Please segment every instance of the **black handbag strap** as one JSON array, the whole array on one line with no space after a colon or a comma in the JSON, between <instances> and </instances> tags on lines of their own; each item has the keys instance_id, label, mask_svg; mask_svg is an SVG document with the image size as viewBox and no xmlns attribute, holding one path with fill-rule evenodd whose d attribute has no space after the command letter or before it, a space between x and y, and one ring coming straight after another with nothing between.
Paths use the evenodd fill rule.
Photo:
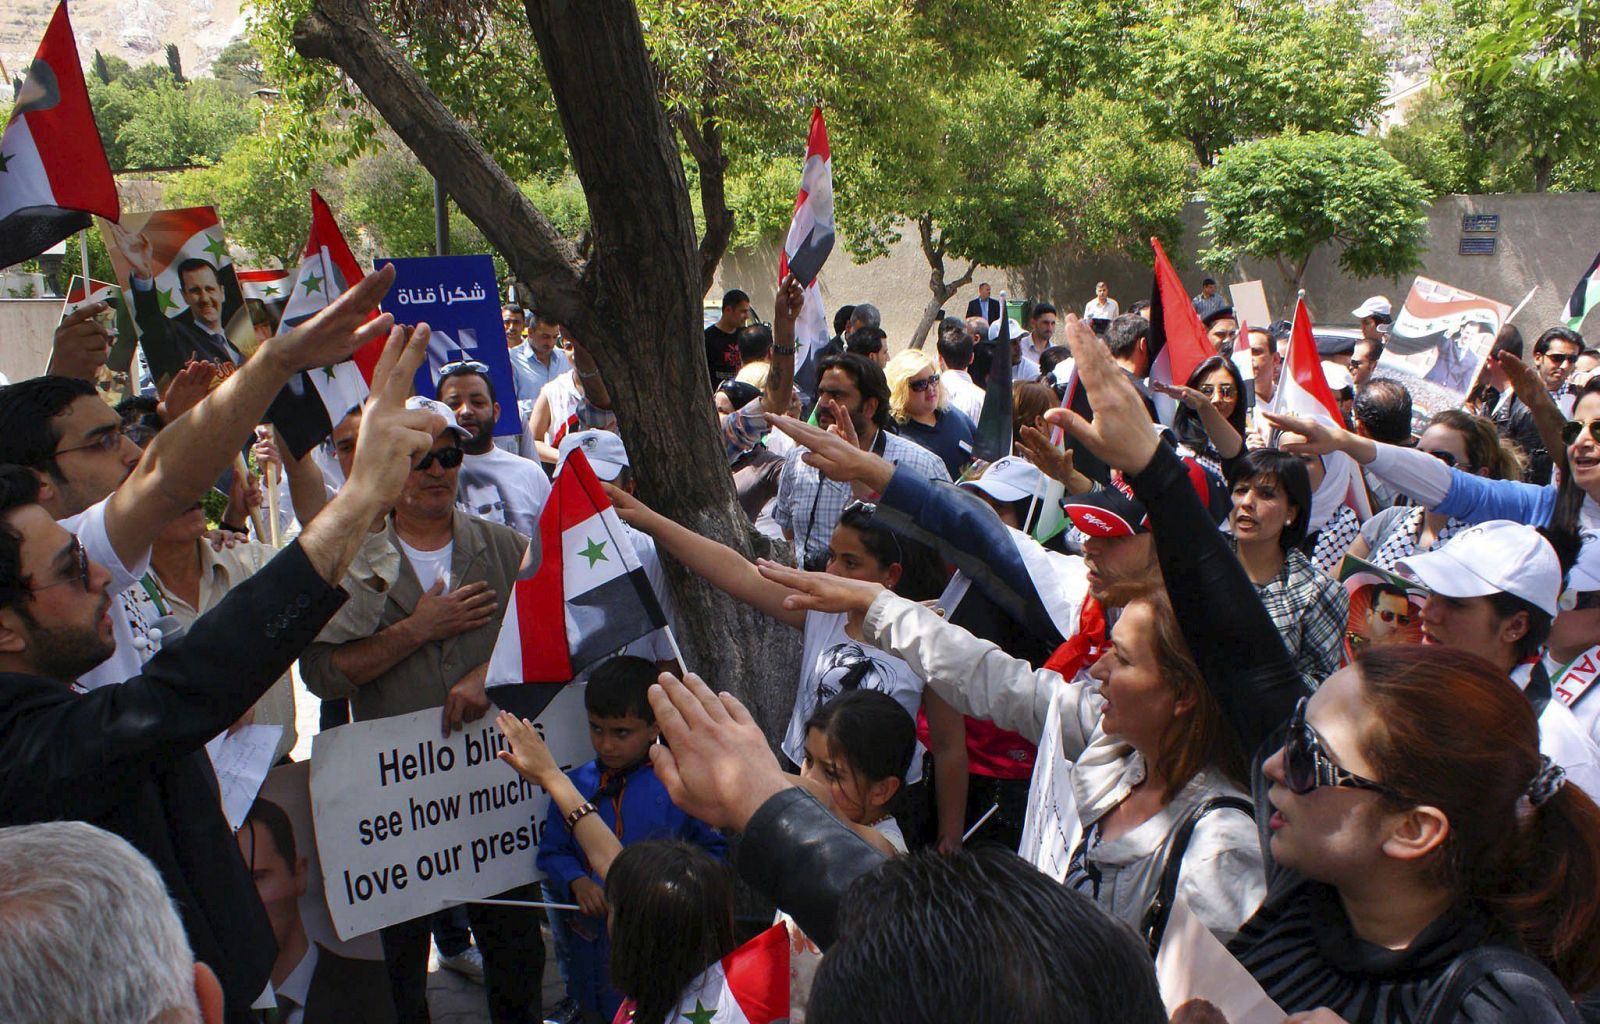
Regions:
<instances>
[{"instance_id":1,"label":"black handbag strap","mask_svg":"<svg viewBox=\"0 0 1600 1024\"><path fill-rule=\"evenodd\" d=\"M1215 810L1230 809L1242 812L1253 820L1255 809L1252 803L1242 797L1228 796L1215 796L1197 804L1177 826L1163 866L1155 898L1143 917L1140 930L1146 938L1152 958L1159 949L1175 898L1180 878L1182 862L1194 830L1201 819Z\"/></svg>"},{"instance_id":2,"label":"black handbag strap","mask_svg":"<svg viewBox=\"0 0 1600 1024\"><path fill-rule=\"evenodd\" d=\"M1569 1024L1579 1024L1580 1018L1570 996L1551 972L1541 963L1527 954L1504 946L1488 945L1468 950L1456 958L1429 991L1414 1019L1419 1024L1455 1024L1467 994L1491 974L1515 974L1531 979L1545 989L1561 1013L1560 1020Z\"/></svg>"}]
</instances>

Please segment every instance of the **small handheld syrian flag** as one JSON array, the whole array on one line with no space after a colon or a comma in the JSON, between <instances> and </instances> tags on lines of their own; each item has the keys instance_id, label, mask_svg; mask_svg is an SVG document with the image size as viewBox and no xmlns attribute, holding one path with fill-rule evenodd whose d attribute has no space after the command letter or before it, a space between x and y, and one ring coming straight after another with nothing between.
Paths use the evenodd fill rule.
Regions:
<instances>
[{"instance_id":1,"label":"small handheld syrian flag","mask_svg":"<svg viewBox=\"0 0 1600 1024\"><path fill-rule=\"evenodd\" d=\"M488 668L486 683L489 687L544 683L548 693L539 710L566 684L586 668L667 623L632 544L580 445L567 456L541 513L538 543L531 546L514 586ZM521 699L512 710L526 718L537 717Z\"/></svg>"},{"instance_id":2,"label":"small handheld syrian flag","mask_svg":"<svg viewBox=\"0 0 1600 1024\"><path fill-rule=\"evenodd\" d=\"M797 351L794 364L798 373L829 339L830 327L817 278L835 244L834 201L831 173L831 154L826 126L820 106L813 108L801 181L785 243L780 255L779 283L792 273L805 289L803 305L795 329Z\"/></svg>"},{"instance_id":3,"label":"small handheld syrian flag","mask_svg":"<svg viewBox=\"0 0 1600 1024\"><path fill-rule=\"evenodd\" d=\"M1284 359L1271 407L1273 412L1319 420L1333 426L1343 426L1343 416L1329 386L1316 348L1311 319L1302 296L1297 302L1288 350ZM1314 531L1322 528L1341 504L1355 510L1359 522L1364 522L1373 515L1359 467L1350 456L1341 451L1323 457L1324 481L1314 494L1308 529Z\"/></svg>"},{"instance_id":4,"label":"small handheld syrian flag","mask_svg":"<svg viewBox=\"0 0 1600 1024\"><path fill-rule=\"evenodd\" d=\"M376 339L357 351L351 359L336 365L303 372L281 391L267 415L295 457L300 458L323 441L350 409L366 400L370 379L386 339ZM277 334L285 334L331 304L344 292L364 278L364 274L347 245L328 206L316 191L311 192L312 220L308 239L282 311Z\"/></svg>"},{"instance_id":5,"label":"small handheld syrian flag","mask_svg":"<svg viewBox=\"0 0 1600 1024\"><path fill-rule=\"evenodd\" d=\"M1574 330L1578 329L1587 315L1595 306L1600 305L1600 255L1598 253L1578 282L1567 302L1563 316L1568 326Z\"/></svg>"},{"instance_id":6,"label":"small handheld syrian flag","mask_svg":"<svg viewBox=\"0 0 1600 1024\"><path fill-rule=\"evenodd\" d=\"M237 276L255 327L259 332L265 329L269 336L277 335L283 312L293 285L294 271L283 269L239 269Z\"/></svg>"},{"instance_id":7,"label":"small handheld syrian flag","mask_svg":"<svg viewBox=\"0 0 1600 1024\"><path fill-rule=\"evenodd\" d=\"M0 268L37 256L76 231L88 228L93 213L114 221L121 218L118 195L92 111L65 2L56 9L20 89L0 142Z\"/></svg>"},{"instance_id":8,"label":"small handheld syrian flag","mask_svg":"<svg viewBox=\"0 0 1600 1024\"><path fill-rule=\"evenodd\" d=\"M1148 344L1150 362L1149 377L1152 384L1185 385L1196 368L1217 353L1176 271L1156 238L1151 238L1155 261ZM1161 422L1172 425L1177 404L1173 399L1158 393L1154 399Z\"/></svg>"},{"instance_id":9,"label":"small handheld syrian flag","mask_svg":"<svg viewBox=\"0 0 1600 1024\"><path fill-rule=\"evenodd\" d=\"M677 1007L666 1019L673 1024L772 1024L788 1021L790 1013L790 943L786 924L779 923L766 930L713 965L687 987Z\"/></svg>"}]
</instances>

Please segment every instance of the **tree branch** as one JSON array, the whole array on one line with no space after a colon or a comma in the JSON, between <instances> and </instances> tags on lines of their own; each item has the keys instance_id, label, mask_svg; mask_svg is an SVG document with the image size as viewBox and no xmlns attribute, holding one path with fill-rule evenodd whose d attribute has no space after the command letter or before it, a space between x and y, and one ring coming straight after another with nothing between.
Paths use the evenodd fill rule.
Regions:
<instances>
[{"instance_id":1,"label":"tree branch","mask_svg":"<svg viewBox=\"0 0 1600 1024\"><path fill-rule=\"evenodd\" d=\"M587 304L580 289L579 258L571 245L521 192L490 155L430 89L420 75L374 23L365 0L316 0L314 7L294 27L293 44L302 57L331 61L346 72L376 109L487 238L503 254L517 275L538 293L540 305L565 320L582 320Z\"/></svg>"},{"instance_id":2,"label":"tree branch","mask_svg":"<svg viewBox=\"0 0 1600 1024\"><path fill-rule=\"evenodd\" d=\"M702 294L711 287L715 272L729 244L734 225L734 215L726 204L725 177L728 160L724 152L721 132L708 101L702 108L700 125L685 112L676 113L671 118L698 168L704 230L698 246L698 255L703 284Z\"/></svg>"}]
</instances>

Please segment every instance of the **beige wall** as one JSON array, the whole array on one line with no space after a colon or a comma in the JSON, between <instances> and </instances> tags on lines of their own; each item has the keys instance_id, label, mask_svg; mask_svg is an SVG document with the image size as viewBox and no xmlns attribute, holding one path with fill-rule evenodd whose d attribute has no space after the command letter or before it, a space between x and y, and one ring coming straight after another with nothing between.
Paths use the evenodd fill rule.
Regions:
<instances>
[{"instance_id":1,"label":"beige wall","mask_svg":"<svg viewBox=\"0 0 1600 1024\"><path fill-rule=\"evenodd\" d=\"M1556 323L1569 292L1600 246L1600 193L1512 194L1442 197L1430 207L1427 249L1420 274L1515 305L1535 284L1540 288L1516 322L1526 337ZM852 263L841 245L835 250L820 278L829 314L841 304L870 301L880 306L892 348L903 348L929 300L929 271L912 227L908 224L905 236L887 257L861 265ZM1095 281L1105 279L1122 307L1149 296L1150 270L1129 260L1111 258L1084 263L1053 256L1030 266L1007 269L981 267L973 282L944 305L948 314L961 315L976 292L976 281L989 280L996 294L1004 288L1015 298L1044 299L1077 313L1092 298ZM1369 295L1384 294L1398 308L1409 289L1413 275L1392 280L1351 278L1337 267L1335 250L1327 249L1313 256L1303 284L1316 321L1332 326L1351 323L1349 312ZM776 272L778 241L752 249L730 252L721 265L711 299L730 286L746 289L761 316L770 318L772 282ZM1459 255L1463 214L1499 214L1494 256ZM1293 300L1275 265L1246 261L1243 274L1215 275L1219 281L1263 279L1274 316L1287 316ZM1178 268L1192 295L1206 273L1194 266L1193 253L1203 246L1204 205L1195 203L1185 211L1186 235ZM966 270L966 264L950 260L946 276L952 280ZM1600 339L1600 324L1589 324L1590 332Z\"/></svg>"},{"instance_id":2,"label":"beige wall","mask_svg":"<svg viewBox=\"0 0 1600 1024\"><path fill-rule=\"evenodd\" d=\"M59 297L46 299L0 299L0 370L11 382L42 374L47 364L55 327L59 321L63 300Z\"/></svg>"}]
</instances>

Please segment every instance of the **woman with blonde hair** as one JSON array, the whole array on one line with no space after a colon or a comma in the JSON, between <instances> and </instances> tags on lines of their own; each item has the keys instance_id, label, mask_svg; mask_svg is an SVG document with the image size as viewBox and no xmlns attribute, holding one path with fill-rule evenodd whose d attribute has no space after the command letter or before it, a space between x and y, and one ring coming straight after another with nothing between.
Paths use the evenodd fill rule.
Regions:
<instances>
[{"instance_id":1,"label":"woman with blonde hair","mask_svg":"<svg viewBox=\"0 0 1600 1024\"><path fill-rule=\"evenodd\" d=\"M890 412L900 435L943 459L952 479L957 478L970 456L970 446L975 425L965 414L950 405L942 387L939 367L931 355L921 350L909 349L894 356L884 368L890 390Z\"/></svg>"}]
</instances>

